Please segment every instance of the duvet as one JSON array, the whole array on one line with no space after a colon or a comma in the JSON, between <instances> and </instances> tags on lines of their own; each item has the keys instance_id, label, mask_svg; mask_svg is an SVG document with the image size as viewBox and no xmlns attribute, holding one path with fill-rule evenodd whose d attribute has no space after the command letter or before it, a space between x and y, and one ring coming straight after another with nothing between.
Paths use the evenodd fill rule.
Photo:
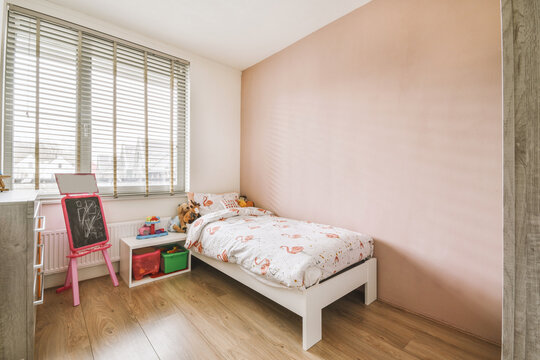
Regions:
<instances>
[{"instance_id":1,"label":"duvet","mask_svg":"<svg viewBox=\"0 0 540 360\"><path fill-rule=\"evenodd\" d=\"M200 218L189 227L185 246L206 256L226 262L236 263L249 272L256 275L263 281L288 287L303 288L309 287L349 266L372 256L373 250L373 239L366 235L336 227L274 216L270 211L254 208L235 208L222 210L208 214Z\"/></svg>"}]
</instances>

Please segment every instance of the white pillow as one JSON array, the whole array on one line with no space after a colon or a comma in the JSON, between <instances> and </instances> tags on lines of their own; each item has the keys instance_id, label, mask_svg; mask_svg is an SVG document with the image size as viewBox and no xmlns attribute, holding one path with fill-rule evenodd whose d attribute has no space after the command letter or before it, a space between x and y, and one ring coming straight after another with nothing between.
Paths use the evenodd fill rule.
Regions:
<instances>
[{"instance_id":1,"label":"white pillow","mask_svg":"<svg viewBox=\"0 0 540 360\"><path fill-rule=\"evenodd\" d=\"M199 209L201 216L217 211L221 210L226 209L225 204L224 206L223 201L236 201L239 197L239 193L231 193L220 194L202 193L188 193L188 198L191 199L200 204L200 209Z\"/></svg>"}]
</instances>

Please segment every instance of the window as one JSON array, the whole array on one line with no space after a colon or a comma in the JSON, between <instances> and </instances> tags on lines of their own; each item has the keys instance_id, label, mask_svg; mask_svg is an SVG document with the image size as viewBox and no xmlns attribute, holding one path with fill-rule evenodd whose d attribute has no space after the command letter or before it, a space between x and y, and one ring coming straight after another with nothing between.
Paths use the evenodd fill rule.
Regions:
<instances>
[{"instance_id":1,"label":"window","mask_svg":"<svg viewBox=\"0 0 540 360\"><path fill-rule=\"evenodd\" d=\"M33 188L53 192L56 188L54 173L95 172L101 192L115 195L184 191L186 187L187 159L189 62L165 55L58 20L49 18L24 9L10 7L5 48L4 111L4 172L12 175L12 187L16 189Z\"/></svg>"}]
</instances>

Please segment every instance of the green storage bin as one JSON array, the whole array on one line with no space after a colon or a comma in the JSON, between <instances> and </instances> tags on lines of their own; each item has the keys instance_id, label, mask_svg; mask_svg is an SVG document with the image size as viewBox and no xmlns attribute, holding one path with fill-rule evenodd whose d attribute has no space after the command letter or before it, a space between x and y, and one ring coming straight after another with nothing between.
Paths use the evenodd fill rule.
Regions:
<instances>
[{"instance_id":1,"label":"green storage bin","mask_svg":"<svg viewBox=\"0 0 540 360\"><path fill-rule=\"evenodd\" d=\"M166 274L176 271L182 270L187 268L188 264L188 255L189 251L184 248L185 247L179 246L182 251L174 253L168 254L165 252L173 248L172 246L166 249L162 250L161 255L161 271Z\"/></svg>"}]
</instances>

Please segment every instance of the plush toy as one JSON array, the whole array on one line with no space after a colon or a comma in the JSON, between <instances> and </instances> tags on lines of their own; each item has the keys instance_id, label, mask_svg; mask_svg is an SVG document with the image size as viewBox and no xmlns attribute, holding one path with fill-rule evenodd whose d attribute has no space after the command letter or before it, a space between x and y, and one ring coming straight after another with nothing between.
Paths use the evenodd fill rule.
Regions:
<instances>
[{"instance_id":1,"label":"plush toy","mask_svg":"<svg viewBox=\"0 0 540 360\"><path fill-rule=\"evenodd\" d=\"M199 213L200 204L190 199L188 211L184 214L184 224L190 224L194 222L196 220L201 217L200 212Z\"/></svg>"},{"instance_id":2,"label":"plush toy","mask_svg":"<svg viewBox=\"0 0 540 360\"><path fill-rule=\"evenodd\" d=\"M192 200L187 203L180 204L177 209L177 216L171 220L171 224L169 228L170 231L179 232L186 232L188 223L190 224L200 217L199 210L200 204L196 203L196 202Z\"/></svg>"},{"instance_id":3,"label":"plush toy","mask_svg":"<svg viewBox=\"0 0 540 360\"><path fill-rule=\"evenodd\" d=\"M4 180L2 179L9 178L11 177L8 175L3 175L1 171L0 172L0 192L6 191L10 190L5 187L5 186Z\"/></svg>"},{"instance_id":4,"label":"plush toy","mask_svg":"<svg viewBox=\"0 0 540 360\"><path fill-rule=\"evenodd\" d=\"M254 207L254 202L252 201L248 201L246 196L240 196L238 200L237 201L239 206L242 207Z\"/></svg>"}]
</instances>

